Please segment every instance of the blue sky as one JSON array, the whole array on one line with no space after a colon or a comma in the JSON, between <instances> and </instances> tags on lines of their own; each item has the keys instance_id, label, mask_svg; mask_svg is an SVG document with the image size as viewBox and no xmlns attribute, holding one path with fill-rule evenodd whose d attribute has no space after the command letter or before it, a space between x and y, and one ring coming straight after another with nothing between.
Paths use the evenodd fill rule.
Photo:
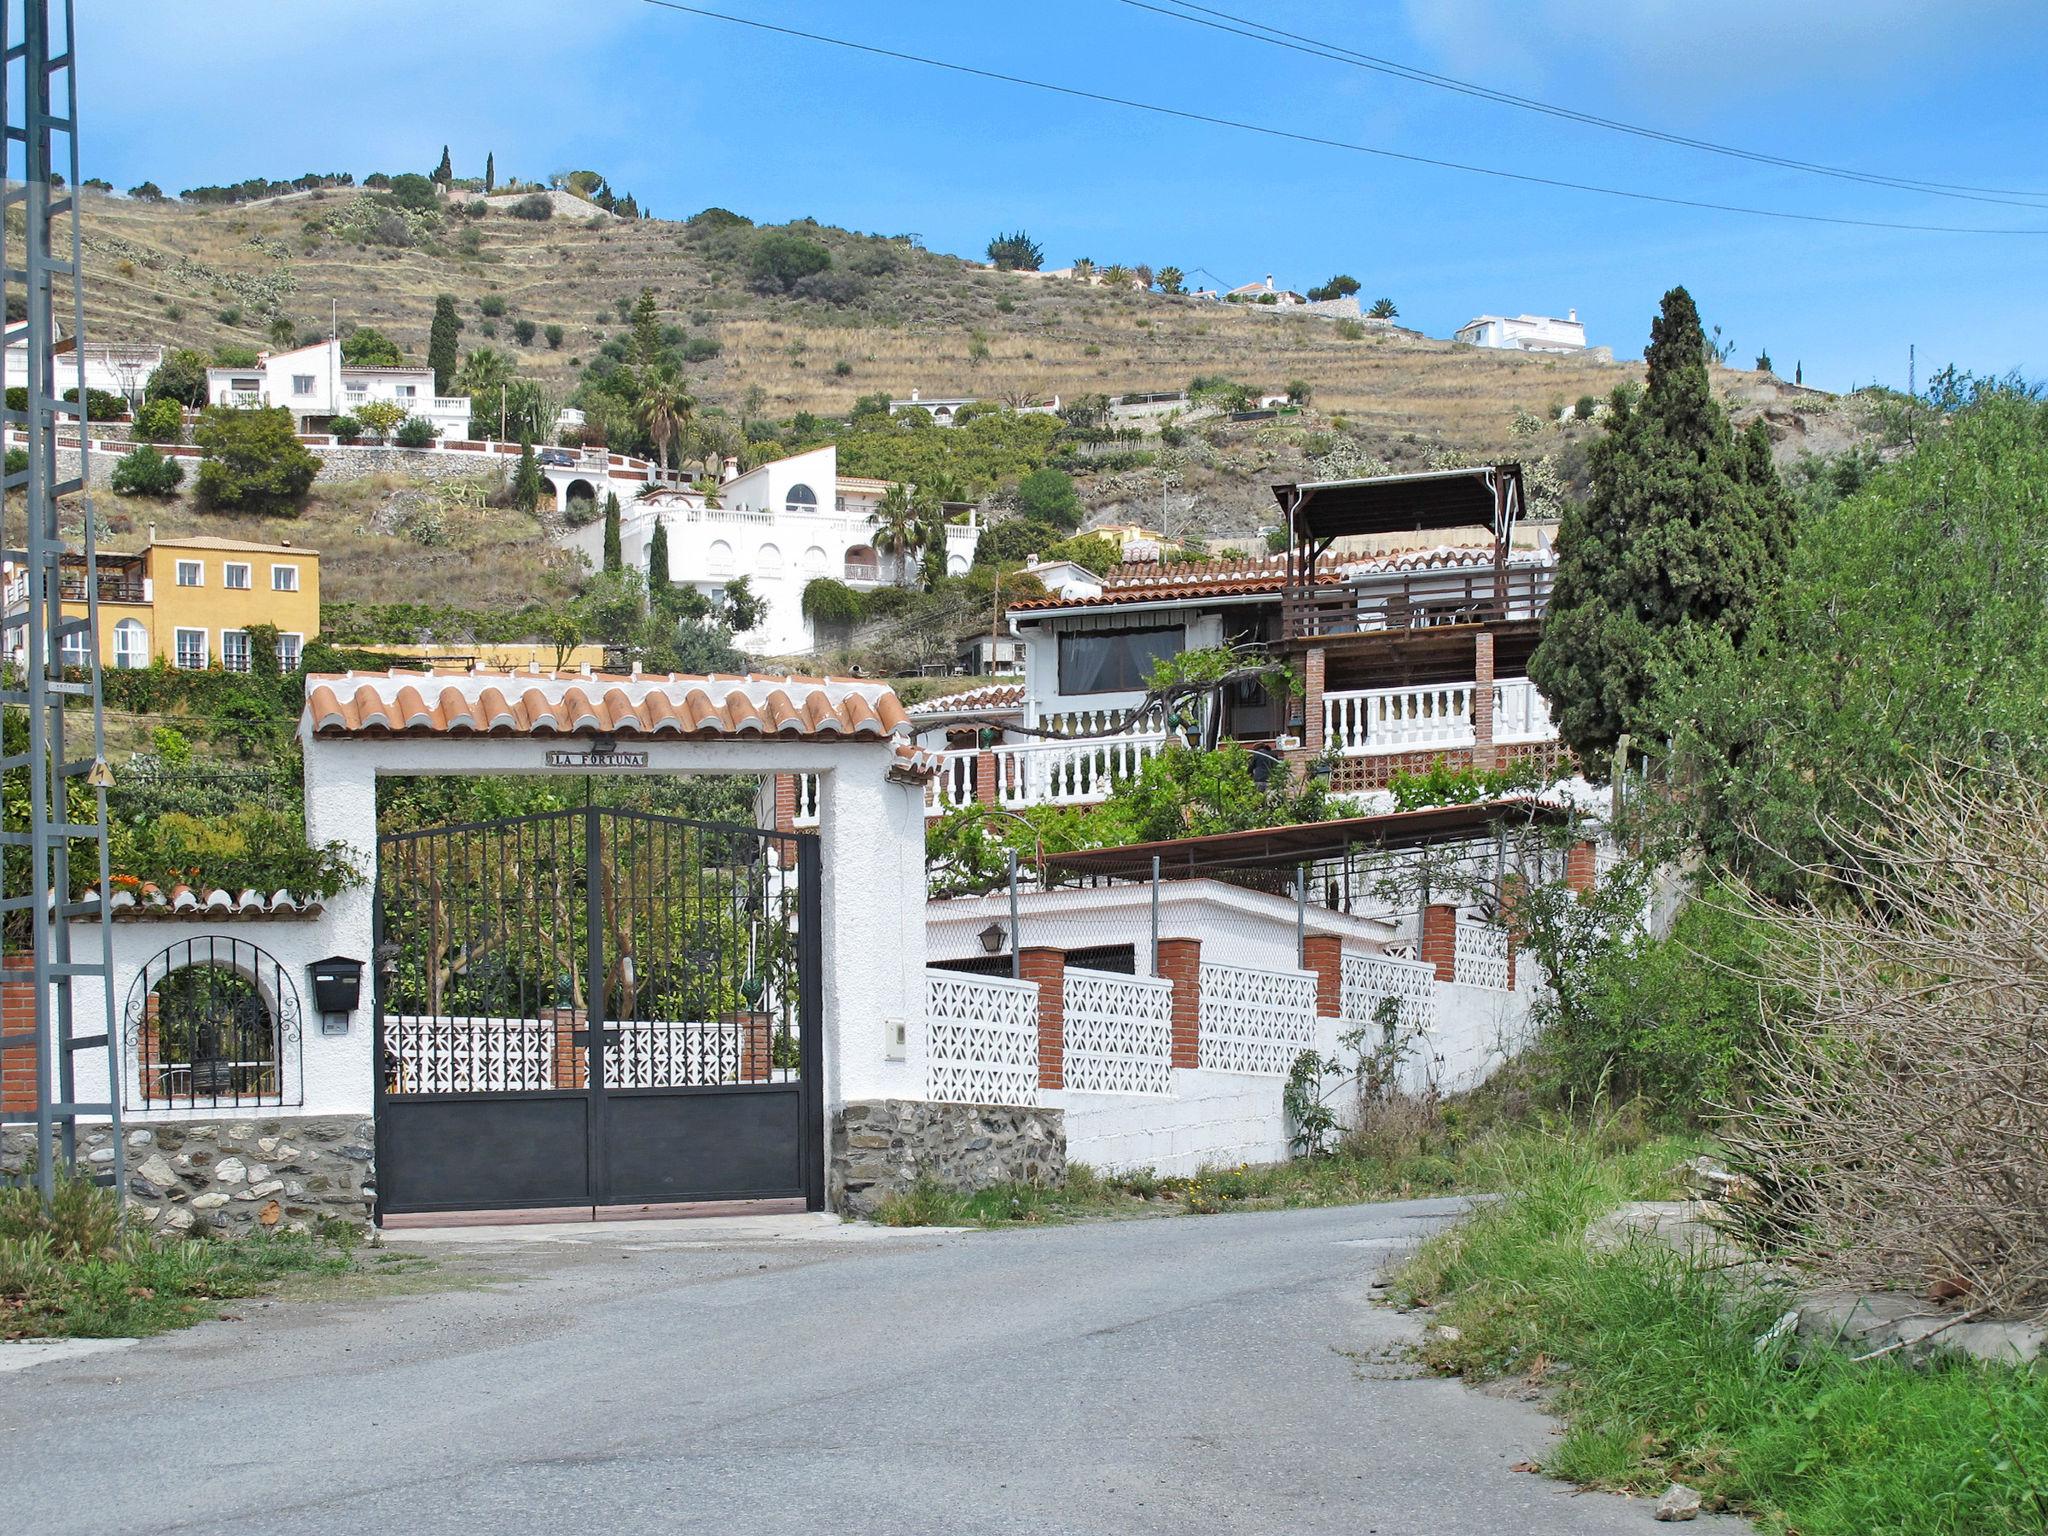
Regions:
<instances>
[{"instance_id":1,"label":"blue sky","mask_svg":"<svg viewBox=\"0 0 2048 1536\"><path fill-rule=\"evenodd\" d=\"M1081 255L1306 287L1344 270L1426 332L1443 336L1478 312L1579 312L1593 341L1638 355L1661 291L1682 281L1747 362L1760 350L1823 387L1905 382L1907 347L1917 343L1922 380L1941 363L2041 377L2048 236L1915 233L1784 222L1531 187L1176 121L824 47L620 0L192 0L90 0L80 6L85 174L178 187L311 170L430 170L445 141L467 175L494 149L501 175L593 167L667 218L718 203L767 222L805 215L976 256L997 229L1027 228L1057 266ZM2036 210L1873 188L1622 137L1226 36L1110 0L713 1L711 8L1043 80L1395 150L1689 198L1862 219L2048 231L2047 13L2037 0L1277 0L1207 0L1215 7L1347 47L1672 132L1891 176L2038 192Z\"/></svg>"}]
</instances>

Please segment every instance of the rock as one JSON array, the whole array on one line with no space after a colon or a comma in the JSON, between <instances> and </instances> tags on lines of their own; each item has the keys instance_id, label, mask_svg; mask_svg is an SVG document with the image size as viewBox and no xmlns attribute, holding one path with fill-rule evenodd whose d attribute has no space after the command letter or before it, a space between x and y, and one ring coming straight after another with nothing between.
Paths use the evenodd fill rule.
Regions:
<instances>
[{"instance_id":1,"label":"rock","mask_svg":"<svg viewBox=\"0 0 2048 1536\"><path fill-rule=\"evenodd\" d=\"M1705 1263L1730 1265L1743 1262L1748 1256L1713 1224L1720 1211L1710 1201L1631 1201L1588 1224L1584 1240L1588 1249L1596 1253L1617 1252L1633 1241L1652 1241Z\"/></svg>"},{"instance_id":2,"label":"rock","mask_svg":"<svg viewBox=\"0 0 2048 1536\"><path fill-rule=\"evenodd\" d=\"M282 1210L280 1205L277 1201L271 1200L258 1212L257 1219L260 1224L266 1227L274 1227L282 1217Z\"/></svg>"},{"instance_id":3,"label":"rock","mask_svg":"<svg viewBox=\"0 0 2048 1536\"><path fill-rule=\"evenodd\" d=\"M190 1229L194 1224L196 1219L190 1207L180 1205L166 1208L162 1214L161 1225L164 1230L183 1232Z\"/></svg>"},{"instance_id":4,"label":"rock","mask_svg":"<svg viewBox=\"0 0 2048 1536\"><path fill-rule=\"evenodd\" d=\"M1440 1340L1450 1343L1461 1342L1463 1335L1460 1329L1452 1325L1438 1324L1431 1330Z\"/></svg>"},{"instance_id":5,"label":"rock","mask_svg":"<svg viewBox=\"0 0 2048 1536\"><path fill-rule=\"evenodd\" d=\"M135 1170L138 1177L158 1191L167 1190L179 1182L177 1174L160 1153L154 1153Z\"/></svg>"},{"instance_id":6,"label":"rock","mask_svg":"<svg viewBox=\"0 0 2048 1536\"><path fill-rule=\"evenodd\" d=\"M1697 1518L1701 1510L1702 1498L1698 1492L1684 1485L1674 1482L1667 1489L1655 1507L1655 1518L1660 1521L1689 1521Z\"/></svg>"},{"instance_id":7,"label":"rock","mask_svg":"<svg viewBox=\"0 0 2048 1536\"><path fill-rule=\"evenodd\" d=\"M274 1154L279 1144L279 1138L275 1136L266 1136L258 1139L257 1145L259 1153L266 1155Z\"/></svg>"},{"instance_id":8,"label":"rock","mask_svg":"<svg viewBox=\"0 0 2048 1536\"><path fill-rule=\"evenodd\" d=\"M246 1177L246 1165L239 1157L229 1156L221 1160L213 1169L213 1177L216 1182L224 1184L234 1184L243 1182Z\"/></svg>"},{"instance_id":9,"label":"rock","mask_svg":"<svg viewBox=\"0 0 2048 1536\"><path fill-rule=\"evenodd\" d=\"M226 1205L229 1199L227 1195L216 1192L211 1192L194 1197L190 1203L192 1210L214 1210Z\"/></svg>"},{"instance_id":10,"label":"rock","mask_svg":"<svg viewBox=\"0 0 2048 1536\"><path fill-rule=\"evenodd\" d=\"M126 1137L129 1147L142 1147L151 1145L155 1139L152 1132L148 1128L131 1130Z\"/></svg>"},{"instance_id":11,"label":"rock","mask_svg":"<svg viewBox=\"0 0 2048 1536\"><path fill-rule=\"evenodd\" d=\"M282 1181L272 1179L252 1184L249 1190L249 1195L253 1198L262 1198L282 1192L285 1186Z\"/></svg>"}]
</instances>

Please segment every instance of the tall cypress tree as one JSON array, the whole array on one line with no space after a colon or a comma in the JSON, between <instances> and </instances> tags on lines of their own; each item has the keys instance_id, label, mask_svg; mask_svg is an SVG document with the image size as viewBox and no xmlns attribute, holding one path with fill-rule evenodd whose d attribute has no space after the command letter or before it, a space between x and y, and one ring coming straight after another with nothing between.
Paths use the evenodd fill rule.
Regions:
<instances>
[{"instance_id":1,"label":"tall cypress tree","mask_svg":"<svg viewBox=\"0 0 2048 1536\"><path fill-rule=\"evenodd\" d=\"M512 485L512 500L521 511L533 512L538 506L546 485L535 454L530 434L521 432L521 452Z\"/></svg>"},{"instance_id":2,"label":"tall cypress tree","mask_svg":"<svg viewBox=\"0 0 2048 1536\"><path fill-rule=\"evenodd\" d=\"M658 611L666 611L672 594L669 567L669 543L664 524L658 517L649 542L648 553L647 582L650 604Z\"/></svg>"},{"instance_id":3,"label":"tall cypress tree","mask_svg":"<svg viewBox=\"0 0 2048 1536\"><path fill-rule=\"evenodd\" d=\"M495 189L495 178L494 152L487 152L487 158L484 176L484 189L487 195Z\"/></svg>"},{"instance_id":4,"label":"tall cypress tree","mask_svg":"<svg viewBox=\"0 0 2048 1536\"><path fill-rule=\"evenodd\" d=\"M1738 640L1761 601L1781 576L1792 533L1792 507L1771 463L1768 436L1759 421L1738 437L1710 393L1706 343L1695 305L1683 287L1666 293L1645 354L1647 380L1639 398L1626 386L1615 391L1605 433L1590 449L1591 494L1566 510L1559 533L1556 584L1540 645L1530 661L1530 674L1547 698L1561 735L1596 777L1622 732L1654 736L1658 727L1650 704L1658 664L1688 632L1711 628Z\"/></svg>"},{"instance_id":5,"label":"tall cypress tree","mask_svg":"<svg viewBox=\"0 0 2048 1536\"><path fill-rule=\"evenodd\" d=\"M448 146L444 144L443 152L438 166L430 179L443 186L449 185L453 179L452 163Z\"/></svg>"},{"instance_id":6,"label":"tall cypress tree","mask_svg":"<svg viewBox=\"0 0 2048 1536\"><path fill-rule=\"evenodd\" d=\"M435 373L435 389L438 396L448 396L457 366L457 339L461 324L453 296L443 294L437 298L428 342L427 363Z\"/></svg>"},{"instance_id":7,"label":"tall cypress tree","mask_svg":"<svg viewBox=\"0 0 2048 1536\"><path fill-rule=\"evenodd\" d=\"M602 569L607 572L619 572L623 566L621 534L621 508L616 492L612 492L607 495L604 511L604 527Z\"/></svg>"}]
</instances>

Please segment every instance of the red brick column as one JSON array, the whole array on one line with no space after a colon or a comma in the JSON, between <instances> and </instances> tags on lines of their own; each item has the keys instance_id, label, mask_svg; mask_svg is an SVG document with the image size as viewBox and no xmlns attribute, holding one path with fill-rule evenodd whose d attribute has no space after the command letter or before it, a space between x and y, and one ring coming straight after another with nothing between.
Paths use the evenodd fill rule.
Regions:
<instances>
[{"instance_id":1,"label":"red brick column","mask_svg":"<svg viewBox=\"0 0 2048 1536\"><path fill-rule=\"evenodd\" d=\"M0 981L0 1035L35 1034L35 991L32 977L33 957L27 954L9 955L4 960L5 979ZM35 1069L36 1052L27 1044L0 1051L0 1112L25 1112L37 1109L38 1097Z\"/></svg>"},{"instance_id":2,"label":"red brick column","mask_svg":"<svg viewBox=\"0 0 2048 1536\"><path fill-rule=\"evenodd\" d=\"M1455 981L1456 908L1449 904L1435 903L1424 908L1419 959L1435 966L1438 982Z\"/></svg>"},{"instance_id":3,"label":"red brick column","mask_svg":"<svg viewBox=\"0 0 2048 1536\"><path fill-rule=\"evenodd\" d=\"M1593 889L1596 879L1596 853L1594 844L1590 841L1583 841L1573 844L1567 855L1565 883L1568 888L1583 895Z\"/></svg>"},{"instance_id":4,"label":"red brick column","mask_svg":"<svg viewBox=\"0 0 2048 1536\"><path fill-rule=\"evenodd\" d=\"M1491 771L1498 765L1494 734L1495 643L1492 632L1482 632L1475 639L1475 680L1472 701L1472 716L1474 729L1473 768L1482 771Z\"/></svg>"},{"instance_id":5,"label":"red brick column","mask_svg":"<svg viewBox=\"0 0 2048 1536\"><path fill-rule=\"evenodd\" d=\"M1304 663L1305 682L1303 743L1311 757L1320 755L1325 743L1324 696L1326 689L1326 651L1321 647L1313 647L1306 652Z\"/></svg>"},{"instance_id":6,"label":"red brick column","mask_svg":"<svg viewBox=\"0 0 2048 1536\"><path fill-rule=\"evenodd\" d=\"M998 803L997 783L997 758L992 750L978 750L974 764L974 799L982 805L993 805Z\"/></svg>"},{"instance_id":7,"label":"red brick column","mask_svg":"<svg viewBox=\"0 0 2048 1536\"><path fill-rule=\"evenodd\" d=\"M1172 1033L1171 1064L1175 1067L1197 1068L1200 1063L1201 941L1194 939L1163 939L1159 941L1159 973L1172 982Z\"/></svg>"},{"instance_id":8,"label":"red brick column","mask_svg":"<svg viewBox=\"0 0 2048 1536\"><path fill-rule=\"evenodd\" d=\"M1511 992L1515 988L1517 959L1520 940L1516 911L1522 885L1521 876L1510 874L1505 877L1501 897L1500 921L1507 933L1506 956L1507 987Z\"/></svg>"},{"instance_id":9,"label":"red brick column","mask_svg":"<svg viewBox=\"0 0 2048 1536\"><path fill-rule=\"evenodd\" d=\"M774 776L774 831L787 832L794 830L797 801L798 780L796 775L788 773L779 773Z\"/></svg>"},{"instance_id":10,"label":"red brick column","mask_svg":"<svg viewBox=\"0 0 2048 1536\"><path fill-rule=\"evenodd\" d=\"M1307 934L1302 941L1301 968L1315 973L1317 978L1317 1016L1327 1018L1340 1016L1341 1010L1342 964L1342 941L1339 935Z\"/></svg>"},{"instance_id":11,"label":"red brick column","mask_svg":"<svg viewBox=\"0 0 2048 1536\"><path fill-rule=\"evenodd\" d=\"M1066 961L1064 952L1056 949L1025 947L1020 952L1021 979L1037 984L1039 991L1039 1088L1058 1089L1064 1086L1063 1057L1064 1033L1064 984Z\"/></svg>"}]
</instances>

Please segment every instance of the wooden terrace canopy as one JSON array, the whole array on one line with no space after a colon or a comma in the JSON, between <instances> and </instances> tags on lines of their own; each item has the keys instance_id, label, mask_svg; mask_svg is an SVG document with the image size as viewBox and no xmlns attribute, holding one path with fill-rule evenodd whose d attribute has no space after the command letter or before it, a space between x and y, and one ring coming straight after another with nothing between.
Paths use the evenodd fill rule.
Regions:
<instances>
[{"instance_id":1,"label":"wooden terrace canopy","mask_svg":"<svg viewBox=\"0 0 2048 1536\"><path fill-rule=\"evenodd\" d=\"M1283 602L1283 634L1289 640L1407 627L1398 613L1361 626L1353 592L1346 586L1318 585L1317 565L1339 537L1484 528L1493 532L1493 568L1468 572L1455 622L1508 618L1506 568L1513 527L1525 504L1519 463L1383 476L1366 479L1276 485L1273 490L1287 520L1288 546ZM1442 617L1425 605L1415 622L1442 622ZM1397 600L1405 614L1414 606Z\"/></svg>"},{"instance_id":2,"label":"wooden terrace canopy","mask_svg":"<svg viewBox=\"0 0 2048 1536\"><path fill-rule=\"evenodd\" d=\"M1248 870L1287 870L1341 858L1359 849L1406 850L1473 841L1502 831L1535 828L1570 829L1578 814L1563 804L1528 796L1513 796L1482 802L1085 850L1044 858L1045 876L1149 879L1157 856L1162 878L1194 878Z\"/></svg>"}]
</instances>

